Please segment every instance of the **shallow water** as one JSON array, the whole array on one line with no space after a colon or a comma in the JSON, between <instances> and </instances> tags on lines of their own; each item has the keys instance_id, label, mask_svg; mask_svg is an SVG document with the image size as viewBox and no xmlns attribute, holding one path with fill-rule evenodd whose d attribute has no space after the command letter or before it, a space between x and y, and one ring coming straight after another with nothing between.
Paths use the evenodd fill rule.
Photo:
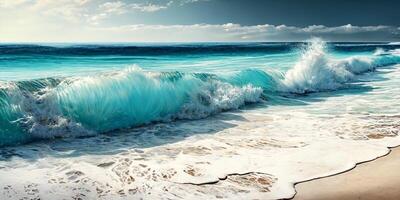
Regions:
<instances>
[{"instance_id":1,"label":"shallow water","mask_svg":"<svg viewBox=\"0 0 400 200\"><path fill-rule=\"evenodd\" d=\"M0 170L2 199L19 197L62 198L78 197L83 198L123 199L132 197L185 199L242 198L285 198L294 195L293 183L350 169L355 163L375 158L388 152L387 147L398 145L400 99L400 59L396 45L380 44L328 43L315 39L311 43L199 44L165 44L161 46L127 45L98 46L90 45L13 46L5 45L0 48L0 91L0 145L5 146L0 149Z\"/></svg>"}]
</instances>

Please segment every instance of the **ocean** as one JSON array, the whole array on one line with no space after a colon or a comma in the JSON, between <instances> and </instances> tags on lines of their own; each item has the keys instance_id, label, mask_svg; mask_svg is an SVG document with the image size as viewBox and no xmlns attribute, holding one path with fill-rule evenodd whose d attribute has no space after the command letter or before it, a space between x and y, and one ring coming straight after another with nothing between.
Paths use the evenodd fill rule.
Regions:
<instances>
[{"instance_id":1,"label":"ocean","mask_svg":"<svg viewBox=\"0 0 400 200\"><path fill-rule=\"evenodd\" d=\"M399 133L400 129L400 43L362 43L358 42L334 43L315 38L307 42L239 43L181 43L45 44L0 44L0 179L0 199L15 198L68 199L72 198L91 199L119 199L142 198L173 199L208 199L227 198L240 199L259 198L264 199L289 198L295 194L293 185L299 182L348 170L358 163L389 153L388 147L400 145Z\"/></svg>"}]
</instances>

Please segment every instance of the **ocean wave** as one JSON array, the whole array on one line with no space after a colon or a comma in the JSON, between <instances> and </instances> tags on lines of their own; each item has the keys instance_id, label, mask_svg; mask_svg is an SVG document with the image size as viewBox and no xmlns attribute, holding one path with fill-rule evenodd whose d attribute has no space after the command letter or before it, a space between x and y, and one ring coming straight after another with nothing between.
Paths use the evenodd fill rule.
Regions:
<instances>
[{"instance_id":1,"label":"ocean wave","mask_svg":"<svg viewBox=\"0 0 400 200\"><path fill-rule=\"evenodd\" d=\"M166 72L152 72L144 71L137 67L132 67L118 71L83 77L53 78L36 80L0 82L0 146L22 143L36 139L89 135L138 126L154 122L165 122L182 119L200 119L221 112L239 108L247 104L268 100L268 96L286 93L295 93L300 94L330 90L335 90L347 83L356 80L357 75L374 70L378 67L400 63L400 57L393 53L370 56L355 56L344 59L333 59L327 52L327 44L321 40L315 39L306 47L300 60L286 73L251 69L221 74Z\"/></svg>"},{"instance_id":2,"label":"ocean wave","mask_svg":"<svg viewBox=\"0 0 400 200\"><path fill-rule=\"evenodd\" d=\"M309 45L299 61L296 63L294 67L285 74L280 89L281 91L293 93L303 93L316 92L328 90L334 90L351 81L358 75L367 72L372 71L379 67L400 63L400 57L390 53L387 55L382 56L382 54L375 56L354 56L344 59L335 59L329 56L326 51L327 47L325 42L319 39L314 39Z\"/></svg>"},{"instance_id":3,"label":"ocean wave","mask_svg":"<svg viewBox=\"0 0 400 200\"><path fill-rule=\"evenodd\" d=\"M261 101L262 88L249 84L239 85L230 84L223 79L207 74L159 73L145 72L137 68L129 68L118 72L96 76L66 78L60 81L52 81L47 79L28 82L3 83L1 89L1 99L0 122L2 126L0 134L0 146L16 142L13 138L24 138L23 141L35 138L48 138L88 135L112 130L137 126L158 121L169 121L179 119L196 119L203 118L215 113L238 108L248 103L253 103Z\"/></svg>"}]
</instances>

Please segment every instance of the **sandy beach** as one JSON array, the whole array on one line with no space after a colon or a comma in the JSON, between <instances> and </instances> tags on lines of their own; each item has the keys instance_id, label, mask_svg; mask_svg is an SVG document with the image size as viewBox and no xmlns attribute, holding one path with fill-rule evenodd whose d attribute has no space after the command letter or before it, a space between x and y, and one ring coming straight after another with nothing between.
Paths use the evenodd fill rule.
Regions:
<instances>
[{"instance_id":1,"label":"sandy beach","mask_svg":"<svg viewBox=\"0 0 400 200\"><path fill-rule=\"evenodd\" d=\"M354 169L337 175L297 184L296 187L297 195L292 199L301 200L310 200L323 199L327 200L334 199L359 199L363 200L390 199L400 199L400 148L397 147L392 149L392 150L388 155L375 160L357 165Z\"/></svg>"}]
</instances>

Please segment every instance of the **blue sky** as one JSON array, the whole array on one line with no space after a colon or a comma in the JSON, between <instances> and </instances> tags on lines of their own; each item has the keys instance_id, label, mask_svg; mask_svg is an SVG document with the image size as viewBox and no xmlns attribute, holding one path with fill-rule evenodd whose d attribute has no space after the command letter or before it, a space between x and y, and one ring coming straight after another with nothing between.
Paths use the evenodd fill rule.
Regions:
<instances>
[{"instance_id":1,"label":"blue sky","mask_svg":"<svg viewBox=\"0 0 400 200\"><path fill-rule=\"evenodd\" d=\"M321 37L330 41L400 41L399 15L397 11L400 5L398 1L355 0L351 1L339 0L332 1L316 0L151 0L142 1L138 0L121 0L117 1L105 0L0 0L0 42L192 42L265 41L302 41L314 37Z\"/></svg>"}]
</instances>

